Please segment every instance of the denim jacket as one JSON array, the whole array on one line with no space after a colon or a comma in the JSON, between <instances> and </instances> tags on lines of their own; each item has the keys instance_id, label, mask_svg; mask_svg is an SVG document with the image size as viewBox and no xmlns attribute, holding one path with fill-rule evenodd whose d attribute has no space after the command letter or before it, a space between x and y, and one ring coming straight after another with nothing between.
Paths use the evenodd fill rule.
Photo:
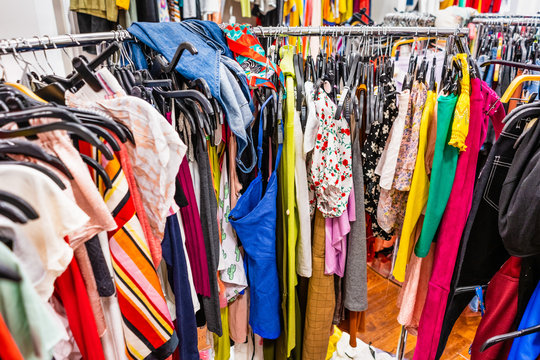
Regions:
<instances>
[{"instance_id":1,"label":"denim jacket","mask_svg":"<svg viewBox=\"0 0 540 360\"><path fill-rule=\"evenodd\" d=\"M255 154L254 145L248 131L253 119L252 111L253 107L246 76L242 69L232 58L232 54L228 47L224 36L220 28L214 22L195 20L187 20L180 23L150 23L136 22L127 30L142 42L165 57L170 62L178 46L183 42L191 42L199 53L192 56L188 51L184 52L176 68L178 72L188 80L203 78L207 83L213 97L217 99L222 107L227 121L232 132L237 136L238 146L237 162L241 171L248 172L255 167L255 158L247 165L243 164L240 157L248 145L251 153ZM141 54L132 46L133 53L139 58ZM135 63L140 66L147 65L140 59Z\"/></svg>"}]
</instances>

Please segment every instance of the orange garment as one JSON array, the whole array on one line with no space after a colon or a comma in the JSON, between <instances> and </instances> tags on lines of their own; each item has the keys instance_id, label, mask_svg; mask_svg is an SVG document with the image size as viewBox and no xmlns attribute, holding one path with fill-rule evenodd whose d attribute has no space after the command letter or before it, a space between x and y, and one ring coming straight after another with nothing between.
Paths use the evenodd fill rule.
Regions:
<instances>
[{"instance_id":1,"label":"orange garment","mask_svg":"<svg viewBox=\"0 0 540 360\"><path fill-rule=\"evenodd\" d=\"M0 345L1 353L0 358L3 360L24 360L24 359L5 322L3 318L0 313Z\"/></svg>"},{"instance_id":2,"label":"orange garment","mask_svg":"<svg viewBox=\"0 0 540 360\"><path fill-rule=\"evenodd\" d=\"M352 311L347 311L346 316L346 320L342 322L338 325L339 329L343 331L348 333L350 336L349 345L354 348L357 346L356 338L357 340L357 333L364 332L365 330L365 319L366 315L365 311L360 312Z\"/></svg>"},{"instance_id":3,"label":"orange garment","mask_svg":"<svg viewBox=\"0 0 540 360\"><path fill-rule=\"evenodd\" d=\"M522 84L520 84L514 91L511 97L511 98L516 99L518 99L522 97ZM518 104L518 100L510 100L509 103L507 113L511 112L512 110L516 108ZM517 72L516 77L521 75L523 74L523 70L518 68Z\"/></svg>"}]
</instances>

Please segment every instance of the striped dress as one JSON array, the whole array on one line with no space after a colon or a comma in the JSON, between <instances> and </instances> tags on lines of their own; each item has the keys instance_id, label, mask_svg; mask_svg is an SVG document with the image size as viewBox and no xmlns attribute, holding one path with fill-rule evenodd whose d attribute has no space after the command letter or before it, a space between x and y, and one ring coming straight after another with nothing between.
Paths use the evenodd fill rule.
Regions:
<instances>
[{"instance_id":1,"label":"striped dress","mask_svg":"<svg viewBox=\"0 0 540 360\"><path fill-rule=\"evenodd\" d=\"M112 214L117 224L117 229L108 233L110 249L118 298L123 321L123 326L126 349L126 354L129 359L166 359L171 355L178 345L178 340L156 271L153 265L150 252L133 198L132 193L138 190L134 187L129 187L129 182L130 171L124 171L123 167L130 167L128 157L116 152L114 159L109 161L102 156L94 153L94 157L104 168L114 184L111 189L106 189L101 183L99 187L105 202ZM81 151L91 155L90 149L81 144Z\"/></svg>"}]
</instances>

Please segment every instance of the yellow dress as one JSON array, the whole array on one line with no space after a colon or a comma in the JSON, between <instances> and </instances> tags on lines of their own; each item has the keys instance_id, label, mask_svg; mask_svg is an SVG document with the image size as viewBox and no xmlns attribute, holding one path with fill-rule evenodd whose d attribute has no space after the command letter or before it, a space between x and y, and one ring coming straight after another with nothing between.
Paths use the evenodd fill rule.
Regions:
<instances>
[{"instance_id":1,"label":"yellow dress","mask_svg":"<svg viewBox=\"0 0 540 360\"><path fill-rule=\"evenodd\" d=\"M285 76L286 92L286 99L284 109L284 138L282 158L278 175L280 180L281 193L282 199L283 229L285 245L284 250L287 285L285 292L286 310L285 329L287 356L289 357L292 349L296 347L296 310L295 306L296 296L295 288L297 283L296 270L296 245L298 234L298 215L296 207L295 190L295 159L294 126L295 99L294 92L295 88L294 84L295 80L293 57L295 50L294 46L288 45L281 48L281 59L280 66Z\"/></svg>"}]
</instances>

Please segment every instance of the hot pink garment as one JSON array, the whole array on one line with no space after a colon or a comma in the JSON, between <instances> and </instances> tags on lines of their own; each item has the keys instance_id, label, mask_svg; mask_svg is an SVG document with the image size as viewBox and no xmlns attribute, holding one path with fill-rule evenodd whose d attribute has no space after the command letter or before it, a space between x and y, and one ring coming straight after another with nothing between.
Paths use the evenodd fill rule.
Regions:
<instances>
[{"instance_id":1,"label":"hot pink garment","mask_svg":"<svg viewBox=\"0 0 540 360\"><path fill-rule=\"evenodd\" d=\"M455 178L450 196L442 219L439 228L434 257L433 271L430 279L426 301L419 325L417 342L413 360L435 359L445 310L448 298L450 284L456 260L461 237L471 206L479 150L486 136L488 121L487 112L498 99L493 90L488 87L486 83L478 79L471 79L471 105L469 131L466 141L467 149L461 153L458 160ZM489 114L498 129L504 117L504 111L498 105Z\"/></svg>"},{"instance_id":2,"label":"hot pink garment","mask_svg":"<svg viewBox=\"0 0 540 360\"><path fill-rule=\"evenodd\" d=\"M334 218L325 218L325 274L330 275L335 274L341 277L344 276L346 257L347 234L350 232L350 222L356 221L355 203L354 192L354 188L352 188L349 197L347 207L340 217Z\"/></svg>"},{"instance_id":3,"label":"hot pink garment","mask_svg":"<svg viewBox=\"0 0 540 360\"><path fill-rule=\"evenodd\" d=\"M187 157L184 157L177 177L188 201L188 205L179 209L181 214L186 236L186 248L190 262L195 287L197 294L210 297L210 283L208 271L208 263L199 211L197 205Z\"/></svg>"}]
</instances>

